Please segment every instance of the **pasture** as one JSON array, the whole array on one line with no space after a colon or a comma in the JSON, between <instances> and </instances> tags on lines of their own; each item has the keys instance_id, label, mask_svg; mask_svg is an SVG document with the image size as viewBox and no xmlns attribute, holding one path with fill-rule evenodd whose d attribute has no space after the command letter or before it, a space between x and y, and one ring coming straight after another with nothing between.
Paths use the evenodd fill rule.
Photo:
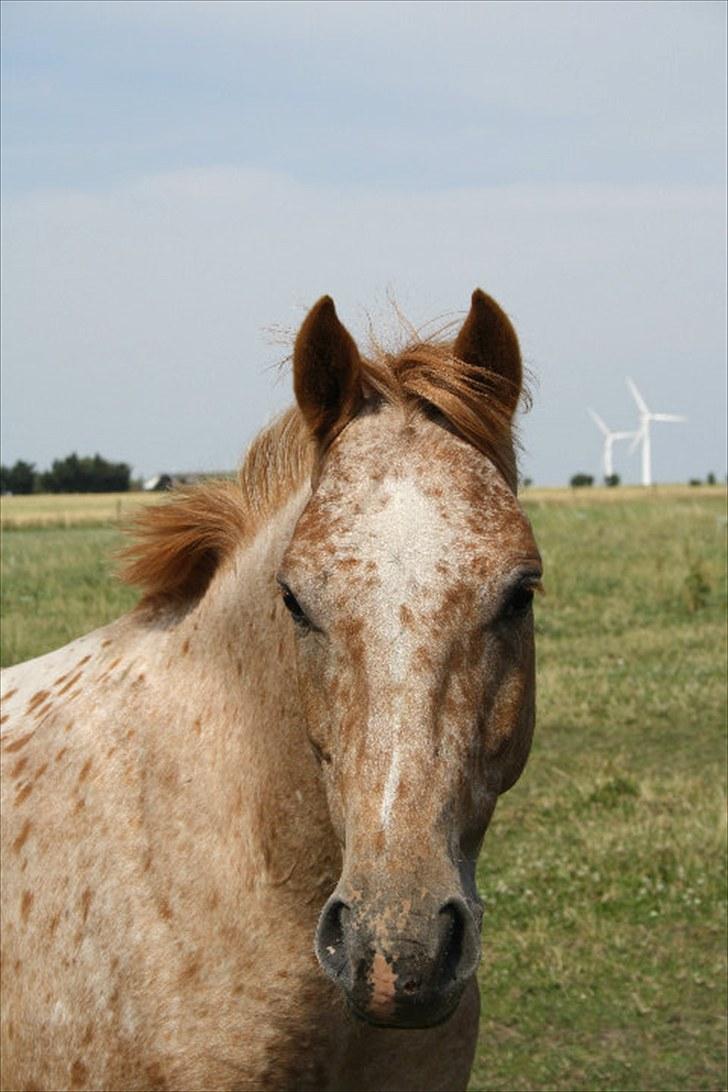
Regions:
<instances>
[{"instance_id":1,"label":"pasture","mask_svg":"<svg viewBox=\"0 0 728 1092\"><path fill-rule=\"evenodd\" d=\"M523 494L544 558L546 594L536 604L539 671L539 715L533 754L520 783L500 801L481 857L479 885L485 900L484 953L480 974L484 1005L471 1089L725 1089L725 1046L725 836L726 498L723 488L714 489L528 490ZM111 619L134 603L134 594L114 583L112 554L122 540L117 524L137 498L123 496L119 511L116 498L10 498L4 502L2 664L33 657Z\"/></svg>"},{"instance_id":2,"label":"pasture","mask_svg":"<svg viewBox=\"0 0 728 1092\"><path fill-rule=\"evenodd\" d=\"M119 525L130 516L139 505L151 503L159 500L161 494L142 492L104 494L35 494L2 497L2 530L20 529L65 528Z\"/></svg>"}]
</instances>

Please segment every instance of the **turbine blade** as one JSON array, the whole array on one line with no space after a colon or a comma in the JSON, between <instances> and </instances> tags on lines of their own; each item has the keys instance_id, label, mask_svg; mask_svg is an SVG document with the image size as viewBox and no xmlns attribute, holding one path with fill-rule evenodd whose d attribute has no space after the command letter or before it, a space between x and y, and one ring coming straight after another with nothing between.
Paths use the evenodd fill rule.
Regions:
<instances>
[{"instance_id":1,"label":"turbine blade","mask_svg":"<svg viewBox=\"0 0 728 1092\"><path fill-rule=\"evenodd\" d=\"M609 430L606 424L598 414L590 408L587 408L587 411L596 425L605 436L609 436Z\"/></svg>"},{"instance_id":2,"label":"turbine blade","mask_svg":"<svg viewBox=\"0 0 728 1092\"><path fill-rule=\"evenodd\" d=\"M632 444L630 445L629 452L632 453L636 450L639 444L640 440L642 440L644 435L644 428L634 433L633 440Z\"/></svg>"},{"instance_id":3,"label":"turbine blade","mask_svg":"<svg viewBox=\"0 0 728 1092\"><path fill-rule=\"evenodd\" d=\"M684 422L688 419L682 415L667 414L651 414L652 420L663 422Z\"/></svg>"},{"instance_id":4,"label":"turbine blade","mask_svg":"<svg viewBox=\"0 0 728 1092\"><path fill-rule=\"evenodd\" d=\"M637 405L641 412L646 414L650 412L643 398L631 378L627 377L626 381L629 389Z\"/></svg>"}]
</instances>

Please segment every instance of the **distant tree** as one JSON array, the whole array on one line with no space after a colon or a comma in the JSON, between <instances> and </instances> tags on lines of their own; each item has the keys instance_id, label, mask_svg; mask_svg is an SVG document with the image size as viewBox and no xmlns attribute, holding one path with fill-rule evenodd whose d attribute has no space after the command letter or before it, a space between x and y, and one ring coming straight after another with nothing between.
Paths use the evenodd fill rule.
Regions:
<instances>
[{"instance_id":1,"label":"distant tree","mask_svg":"<svg viewBox=\"0 0 728 1092\"><path fill-rule=\"evenodd\" d=\"M716 485L716 477L713 472L709 472L707 476L706 481L708 485Z\"/></svg>"},{"instance_id":2,"label":"distant tree","mask_svg":"<svg viewBox=\"0 0 728 1092\"><path fill-rule=\"evenodd\" d=\"M702 479L697 478L690 478L688 484L693 487L700 486L703 484Z\"/></svg>"},{"instance_id":3,"label":"distant tree","mask_svg":"<svg viewBox=\"0 0 728 1092\"><path fill-rule=\"evenodd\" d=\"M620 485L621 481L620 474L614 473L610 475L604 477L604 482L607 487L616 487Z\"/></svg>"},{"instance_id":4,"label":"distant tree","mask_svg":"<svg viewBox=\"0 0 728 1092\"><path fill-rule=\"evenodd\" d=\"M0 467L0 491L4 493L21 494L29 494L35 491L37 480L35 465L18 459L13 467Z\"/></svg>"},{"instance_id":5,"label":"distant tree","mask_svg":"<svg viewBox=\"0 0 728 1092\"><path fill-rule=\"evenodd\" d=\"M569 483L571 487L585 487L592 486L594 481L593 476L580 472L572 476Z\"/></svg>"},{"instance_id":6,"label":"distant tree","mask_svg":"<svg viewBox=\"0 0 728 1092\"><path fill-rule=\"evenodd\" d=\"M99 455L80 457L74 452L62 460L55 460L50 470L43 473L40 479L41 488L45 491L53 493L67 493L71 492L86 493L113 492L127 492L130 486L131 469L127 463L110 463Z\"/></svg>"},{"instance_id":7,"label":"distant tree","mask_svg":"<svg viewBox=\"0 0 728 1092\"><path fill-rule=\"evenodd\" d=\"M521 483L524 488L530 488L533 484L533 479L529 477L523 478Z\"/></svg>"}]
</instances>

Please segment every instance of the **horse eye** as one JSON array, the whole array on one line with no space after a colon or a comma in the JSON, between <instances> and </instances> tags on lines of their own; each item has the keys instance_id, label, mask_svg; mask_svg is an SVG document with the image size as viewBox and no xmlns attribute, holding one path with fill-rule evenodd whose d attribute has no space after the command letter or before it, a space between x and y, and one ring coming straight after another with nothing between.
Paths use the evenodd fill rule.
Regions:
<instances>
[{"instance_id":1,"label":"horse eye","mask_svg":"<svg viewBox=\"0 0 728 1092\"><path fill-rule=\"evenodd\" d=\"M531 606L534 595L534 586L524 583L517 586L510 595L506 603L502 613L504 617L511 617L525 614Z\"/></svg>"},{"instance_id":2,"label":"horse eye","mask_svg":"<svg viewBox=\"0 0 728 1092\"><path fill-rule=\"evenodd\" d=\"M304 611L291 591L287 586L282 586L282 598L285 606L297 624L302 625L309 624Z\"/></svg>"}]
</instances>

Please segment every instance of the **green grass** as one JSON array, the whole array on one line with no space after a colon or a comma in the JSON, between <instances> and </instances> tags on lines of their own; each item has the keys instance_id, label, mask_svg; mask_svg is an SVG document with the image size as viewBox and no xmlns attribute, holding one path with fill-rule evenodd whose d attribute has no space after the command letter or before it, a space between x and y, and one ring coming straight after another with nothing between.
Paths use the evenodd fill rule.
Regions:
<instances>
[{"instance_id":1,"label":"green grass","mask_svg":"<svg viewBox=\"0 0 728 1092\"><path fill-rule=\"evenodd\" d=\"M2 639L0 643L0 665L5 666L28 659L60 646L91 629L111 621L133 605L137 598L136 594L113 579L114 564L111 555L121 545L122 537L119 531L109 528L72 527L65 530L51 529L6 531L3 535L1 594L2 614Z\"/></svg>"},{"instance_id":2,"label":"green grass","mask_svg":"<svg viewBox=\"0 0 728 1092\"><path fill-rule=\"evenodd\" d=\"M478 876L486 907L482 970L483 1015L472 1090L718 1090L726 1088L725 827L726 508L724 491L683 492L593 499L568 495L525 499L544 555L546 595L538 601L539 715L533 754L521 782L500 801L485 847ZM4 663L38 654L116 616L133 602L134 595L111 581L108 556L120 539L110 528L10 532L5 535L3 570Z\"/></svg>"},{"instance_id":3,"label":"green grass","mask_svg":"<svg viewBox=\"0 0 728 1092\"><path fill-rule=\"evenodd\" d=\"M483 1018L471 1089L722 1089L726 1088L725 831L725 497L673 500L654 499L610 505L535 506L529 510L544 557L547 595L537 604L539 671L538 729L531 760L521 781L499 804L480 864L479 881L486 905L482 972Z\"/></svg>"}]
</instances>

